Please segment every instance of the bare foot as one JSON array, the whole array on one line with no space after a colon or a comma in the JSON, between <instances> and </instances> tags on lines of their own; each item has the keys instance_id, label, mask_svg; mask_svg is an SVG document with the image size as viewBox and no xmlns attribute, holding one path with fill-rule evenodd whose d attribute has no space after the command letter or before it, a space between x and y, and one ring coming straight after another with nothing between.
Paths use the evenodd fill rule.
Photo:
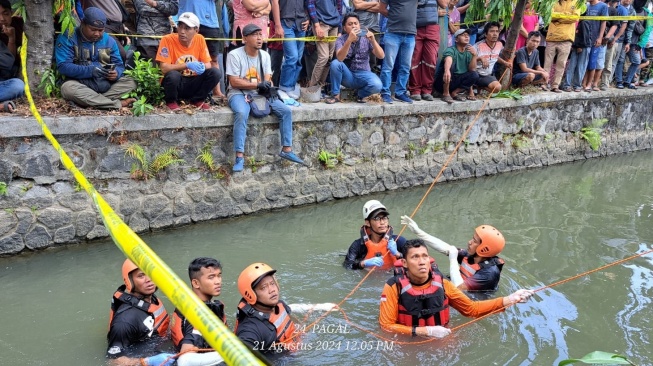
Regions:
<instances>
[{"instance_id":1,"label":"bare foot","mask_svg":"<svg viewBox=\"0 0 653 366\"><path fill-rule=\"evenodd\" d=\"M121 100L121 106L124 107L131 107L132 105L136 100L135 98L126 98L128 99Z\"/></svg>"}]
</instances>

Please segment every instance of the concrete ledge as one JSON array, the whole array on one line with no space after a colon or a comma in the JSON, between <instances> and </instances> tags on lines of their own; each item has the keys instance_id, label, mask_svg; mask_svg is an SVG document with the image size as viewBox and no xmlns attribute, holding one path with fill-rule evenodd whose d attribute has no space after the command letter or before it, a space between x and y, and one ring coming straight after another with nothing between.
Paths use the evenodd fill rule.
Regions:
<instances>
[{"instance_id":1,"label":"concrete ledge","mask_svg":"<svg viewBox=\"0 0 653 366\"><path fill-rule=\"evenodd\" d=\"M44 117L47 126L55 136L60 135L92 134L103 128L109 131L142 131L199 128L225 127L233 125L233 114L227 106L210 112L199 112L192 115L184 114L153 114L141 117L121 116ZM316 122L328 120L355 120L361 117L374 119L381 117L441 113L477 112L482 106L485 100L457 102L451 105L436 99L432 102L423 101L415 102L411 105L396 101L392 104L362 103L340 103L332 105L321 103L306 103L299 107L293 107L293 122ZM559 93L543 92L526 95L520 101L506 98L491 98L485 110L513 108L563 101L583 101L608 100L620 97L630 99L653 94L653 87L646 87L635 90L627 90L611 89L599 92L571 92ZM32 118L16 117L9 116L4 118L0 124L0 137L22 137L41 136L42 132ZM278 124L276 117L272 116L257 120L250 117L250 123L254 121L258 124Z\"/></svg>"}]
</instances>

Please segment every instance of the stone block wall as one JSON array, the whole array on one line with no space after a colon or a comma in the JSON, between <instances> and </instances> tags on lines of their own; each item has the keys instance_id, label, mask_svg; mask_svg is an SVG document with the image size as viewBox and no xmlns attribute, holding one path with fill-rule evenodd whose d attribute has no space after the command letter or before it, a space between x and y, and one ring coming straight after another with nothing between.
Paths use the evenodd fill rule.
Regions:
<instances>
[{"instance_id":1,"label":"stone block wall","mask_svg":"<svg viewBox=\"0 0 653 366\"><path fill-rule=\"evenodd\" d=\"M244 172L231 175L232 153L232 113L227 109L192 115L154 115L136 118L112 117L48 118L46 122L72 160L127 224L138 233L263 211L428 184L432 182L483 104L479 101L447 105L441 102L421 102L411 105L309 104L293 110L294 150L310 165L305 167L283 161L278 157L279 145L278 124L274 118L250 119L245 153L252 164ZM527 96L520 101L494 99L483 109L457 154L444 171L440 181L457 180L614 154L649 149L653 146L652 115L653 91L641 90L634 91L612 91L588 94L563 94L543 93ZM0 197L0 255L13 255L26 250L36 250L63 244L85 242L108 235L90 200L60 163L58 155L41 133L35 120L8 117L0 126L0 181L7 184ZM131 167L136 161L125 154L125 147L137 143L152 157L170 148L176 148L184 162L161 171L156 177L143 181L130 178ZM601 131L601 148L594 152L580 135L582 129L601 119L608 119ZM206 145L216 163L225 169L220 172L211 172L197 157ZM338 156L332 168L326 168L317 159L322 150Z\"/></svg>"}]
</instances>

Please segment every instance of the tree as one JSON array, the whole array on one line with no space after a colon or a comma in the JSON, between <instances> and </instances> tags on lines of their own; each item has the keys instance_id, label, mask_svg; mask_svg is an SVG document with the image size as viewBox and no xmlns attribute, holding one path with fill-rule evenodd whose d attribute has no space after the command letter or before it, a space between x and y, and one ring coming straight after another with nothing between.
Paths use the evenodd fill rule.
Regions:
<instances>
[{"instance_id":1,"label":"tree","mask_svg":"<svg viewBox=\"0 0 653 366\"><path fill-rule=\"evenodd\" d=\"M73 29L75 25L74 12L73 11L75 4L74 0L21 0L12 5L19 15L21 15L25 22L24 31L28 41L26 62L29 85L33 93L36 92L42 73L51 67L53 56L55 36L55 21L58 20L62 30Z\"/></svg>"}]
</instances>

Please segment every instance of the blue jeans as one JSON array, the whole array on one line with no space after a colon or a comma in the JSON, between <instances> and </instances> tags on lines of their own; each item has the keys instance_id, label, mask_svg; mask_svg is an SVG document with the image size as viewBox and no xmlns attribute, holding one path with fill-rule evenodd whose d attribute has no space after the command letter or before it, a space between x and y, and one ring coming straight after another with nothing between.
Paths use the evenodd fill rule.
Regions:
<instances>
[{"instance_id":1,"label":"blue jeans","mask_svg":"<svg viewBox=\"0 0 653 366\"><path fill-rule=\"evenodd\" d=\"M631 83L641 61L640 48L630 44L630 48L628 52L623 52L624 45L620 54L618 62L616 66L615 75L615 79L617 83L624 83L629 84ZM625 82L623 79L623 72L626 55L628 57L631 63L627 73Z\"/></svg>"},{"instance_id":2,"label":"blue jeans","mask_svg":"<svg viewBox=\"0 0 653 366\"><path fill-rule=\"evenodd\" d=\"M370 95L378 93L381 91L381 82L378 76L372 72L364 70L352 71L342 62L334 58L330 65L330 79L332 90L331 94L335 96L340 94L340 88L342 84L345 87L358 90L358 98L364 98Z\"/></svg>"},{"instance_id":3,"label":"blue jeans","mask_svg":"<svg viewBox=\"0 0 653 366\"><path fill-rule=\"evenodd\" d=\"M391 74L396 61L398 61L398 68L397 79L395 87L395 95L400 95L407 94L407 85L409 77L412 55L415 44L415 35L403 33L386 33L384 36L385 52L385 56L380 76L382 86L381 95L390 95ZM401 47L400 59L396 58Z\"/></svg>"},{"instance_id":4,"label":"blue jeans","mask_svg":"<svg viewBox=\"0 0 653 366\"><path fill-rule=\"evenodd\" d=\"M249 117L250 107L243 94L237 94L229 97L229 105L234 113L234 126L233 130L234 152L244 152L247 125L247 121ZM292 147L292 113L289 107L282 102L279 98L275 98L274 102L270 102L271 111L279 120L279 127L282 147L288 146Z\"/></svg>"},{"instance_id":5,"label":"blue jeans","mask_svg":"<svg viewBox=\"0 0 653 366\"><path fill-rule=\"evenodd\" d=\"M0 81L0 102L11 100L18 98L24 95L24 90L25 86L23 81L17 78L12 78L4 81Z\"/></svg>"},{"instance_id":6,"label":"blue jeans","mask_svg":"<svg viewBox=\"0 0 653 366\"><path fill-rule=\"evenodd\" d=\"M565 79L563 87L564 88L571 86L575 89L579 89L582 88L582 83L587 67L589 60L589 56L591 48L582 48L582 52L577 52L577 48L572 47L570 54L571 55L568 67L565 75Z\"/></svg>"},{"instance_id":7,"label":"blue jeans","mask_svg":"<svg viewBox=\"0 0 653 366\"><path fill-rule=\"evenodd\" d=\"M304 41L299 40L295 41L284 41L283 46L284 60L282 65L279 85L281 90L288 91L294 90L297 81L302 67L301 59L304 51ZM297 28L297 24L294 22L291 28L286 26L286 22L282 20L281 24L284 30L284 38L298 38L305 37L306 32Z\"/></svg>"}]
</instances>

